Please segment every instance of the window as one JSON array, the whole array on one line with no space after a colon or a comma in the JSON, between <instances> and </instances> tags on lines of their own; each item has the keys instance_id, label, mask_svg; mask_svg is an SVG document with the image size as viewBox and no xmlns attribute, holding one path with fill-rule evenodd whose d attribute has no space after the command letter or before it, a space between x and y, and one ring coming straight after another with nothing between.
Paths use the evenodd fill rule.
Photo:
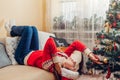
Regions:
<instances>
[{"instance_id":1,"label":"window","mask_svg":"<svg viewBox=\"0 0 120 80\"><path fill-rule=\"evenodd\" d=\"M53 1L52 8L52 22L53 20L51 31L56 34L56 36L60 38L64 38L70 43L75 40L77 39L80 40L85 43L88 47L92 49L93 47L95 36L96 36L95 33L98 32L103 29L103 25L106 17L106 11L108 10L109 0L51 0Z\"/></svg>"},{"instance_id":2,"label":"window","mask_svg":"<svg viewBox=\"0 0 120 80\"><path fill-rule=\"evenodd\" d=\"M76 1L61 1L61 4L62 10L61 14L64 15L65 20L69 21L73 21L71 20L75 17L73 16L78 16L76 15L77 3Z\"/></svg>"}]
</instances>

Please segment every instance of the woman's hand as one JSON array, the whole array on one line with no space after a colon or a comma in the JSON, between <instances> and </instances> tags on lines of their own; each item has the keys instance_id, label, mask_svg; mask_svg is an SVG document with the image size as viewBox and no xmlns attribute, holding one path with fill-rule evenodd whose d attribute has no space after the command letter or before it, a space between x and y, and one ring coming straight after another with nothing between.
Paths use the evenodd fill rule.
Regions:
<instances>
[{"instance_id":1,"label":"woman's hand","mask_svg":"<svg viewBox=\"0 0 120 80\"><path fill-rule=\"evenodd\" d=\"M55 69L57 70L58 74L61 74L61 64L59 63L54 63L55 65Z\"/></svg>"},{"instance_id":2,"label":"woman's hand","mask_svg":"<svg viewBox=\"0 0 120 80\"><path fill-rule=\"evenodd\" d=\"M102 62L100 62L99 58L94 54L91 52L88 56L92 61L98 64L102 64Z\"/></svg>"}]
</instances>

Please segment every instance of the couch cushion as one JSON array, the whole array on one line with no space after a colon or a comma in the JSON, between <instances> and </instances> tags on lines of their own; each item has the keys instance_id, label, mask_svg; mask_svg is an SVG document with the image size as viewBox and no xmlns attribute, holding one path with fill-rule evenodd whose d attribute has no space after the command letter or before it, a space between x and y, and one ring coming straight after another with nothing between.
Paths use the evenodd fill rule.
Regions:
<instances>
[{"instance_id":1,"label":"couch cushion","mask_svg":"<svg viewBox=\"0 0 120 80\"><path fill-rule=\"evenodd\" d=\"M5 41L6 43L6 50L9 57L12 62L12 64L17 64L17 63L14 57L15 50L18 44L20 38L18 37L6 37Z\"/></svg>"},{"instance_id":2,"label":"couch cushion","mask_svg":"<svg viewBox=\"0 0 120 80\"><path fill-rule=\"evenodd\" d=\"M11 62L8 56L7 55L4 44L2 43L0 43L0 68L7 66L11 64Z\"/></svg>"},{"instance_id":3,"label":"couch cushion","mask_svg":"<svg viewBox=\"0 0 120 80\"><path fill-rule=\"evenodd\" d=\"M1 69L0 70L0 80L55 80L54 75L51 73L41 69L34 67L29 66L17 65L11 65L13 66L8 66Z\"/></svg>"}]
</instances>

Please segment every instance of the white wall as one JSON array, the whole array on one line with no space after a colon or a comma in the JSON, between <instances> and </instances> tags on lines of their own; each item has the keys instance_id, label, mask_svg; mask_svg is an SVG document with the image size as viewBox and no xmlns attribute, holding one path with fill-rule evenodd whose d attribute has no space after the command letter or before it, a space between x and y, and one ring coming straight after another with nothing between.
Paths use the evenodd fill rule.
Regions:
<instances>
[{"instance_id":1,"label":"white wall","mask_svg":"<svg viewBox=\"0 0 120 80\"><path fill-rule=\"evenodd\" d=\"M19 25L32 25L36 26L40 28L42 25L42 0L0 0L0 20L4 18L8 20L11 19L15 19L18 26Z\"/></svg>"}]
</instances>

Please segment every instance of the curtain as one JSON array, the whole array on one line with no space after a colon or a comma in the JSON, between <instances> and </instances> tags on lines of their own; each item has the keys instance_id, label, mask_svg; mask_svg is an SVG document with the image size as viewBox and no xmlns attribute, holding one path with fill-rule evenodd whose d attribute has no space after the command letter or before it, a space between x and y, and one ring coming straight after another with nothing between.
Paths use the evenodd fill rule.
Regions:
<instances>
[{"instance_id":1,"label":"curtain","mask_svg":"<svg viewBox=\"0 0 120 80\"><path fill-rule=\"evenodd\" d=\"M76 39L78 39L82 41L90 48L92 48L91 43L92 45L94 44L94 40L96 36L95 33L101 31L99 30L103 29L103 25L106 17L106 12L108 8L109 0L47 0L47 5L46 24L48 27L50 31L55 33L57 37L61 37L66 38L69 43L70 43ZM71 35L68 34L71 33Z\"/></svg>"},{"instance_id":2,"label":"curtain","mask_svg":"<svg viewBox=\"0 0 120 80\"><path fill-rule=\"evenodd\" d=\"M46 19L47 25L50 26L50 32L55 33L56 35L56 37L64 38L70 43L75 40L79 40L83 42L88 48L93 49L94 43L95 45L94 41L96 37L96 32L100 32L103 28L103 25L105 21L106 17L106 11L108 10L109 6L109 0L47 0L47 10ZM85 69L84 70L85 72Z\"/></svg>"}]
</instances>

